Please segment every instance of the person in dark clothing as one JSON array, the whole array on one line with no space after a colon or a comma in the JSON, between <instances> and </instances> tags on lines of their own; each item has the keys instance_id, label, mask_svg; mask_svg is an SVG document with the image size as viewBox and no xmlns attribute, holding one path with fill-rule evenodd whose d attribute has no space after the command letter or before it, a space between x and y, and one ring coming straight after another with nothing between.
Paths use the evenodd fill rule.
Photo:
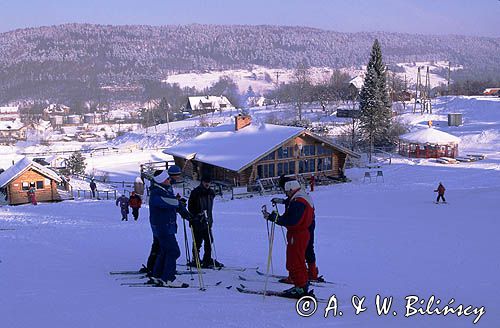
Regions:
<instances>
[{"instance_id":1,"label":"person in dark clothing","mask_svg":"<svg viewBox=\"0 0 500 328\"><path fill-rule=\"evenodd\" d=\"M200 185L198 186L191 192L188 203L188 209L193 217L191 224L193 231L195 241L195 245L193 245L193 260L190 264L191 266L195 266L195 259L199 254L202 244L204 247L204 254L201 263L202 267L208 268L211 267L222 267L223 264L212 258L212 250L213 236L212 232L213 218L213 203L215 196L215 192L210 186L211 179L207 176L203 176Z\"/></svg>"},{"instance_id":2,"label":"person in dark clothing","mask_svg":"<svg viewBox=\"0 0 500 328\"><path fill-rule=\"evenodd\" d=\"M129 205L129 198L124 195L121 195L116 201L116 206L119 206L121 210L122 220L123 221L128 221Z\"/></svg>"},{"instance_id":3,"label":"person in dark clothing","mask_svg":"<svg viewBox=\"0 0 500 328\"><path fill-rule=\"evenodd\" d=\"M171 287L175 288L188 287L188 284L184 283L176 278L176 261L180 256L180 250L175 235L177 232L177 212L181 215L183 219L190 220L191 216L183 204L174 194L172 186L181 175L181 169L175 165L169 168L168 171L164 171L154 177L150 190L150 198L149 202L151 227L154 238L158 240L160 249L156 259L154 267L150 277L152 282L160 286Z\"/></svg>"},{"instance_id":4,"label":"person in dark clothing","mask_svg":"<svg viewBox=\"0 0 500 328\"><path fill-rule=\"evenodd\" d=\"M97 197L96 196L96 192L97 186L93 178L90 182L90 186L92 197L93 198Z\"/></svg>"},{"instance_id":5,"label":"person in dark clothing","mask_svg":"<svg viewBox=\"0 0 500 328\"><path fill-rule=\"evenodd\" d=\"M142 200L140 196L138 195L133 191L132 190L131 195L129 200L129 204L132 209L132 212L134 220L137 221L139 214L139 208L140 208L142 204Z\"/></svg>"},{"instance_id":6,"label":"person in dark clothing","mask_svg":"<svg viewBox=\"0 0 500 328\"><path fill-rule=\"evenodd\" d=\"M277 212L269 213L263 209L263 215L266 220L272 221L281 226L285 226L287 231L286 267L292 281L295 286L284 291L289 297L298 298L308 294L308 272L307 272L305 255L308 245L310 237L309 228L312 223L314 215L314 207L311 198L306 193L301 190L301 186L296 180L285 182L285 192L287 196L288 202L287 208L282 215L278 215Z\"/></svg>"},{"instance_id":7,"label":"person in dark clothing","mask_svg":"<svg viewBox=\"0 0 500 328\"><path fill-rule=\"evenodd\" d=\"M440 182L436 190L433 190L438 193L438 196L436 200L436 203L439 203L439 200L442 199L443 203L446 203L446 201L444 197L445 190L446 190L442 183Z\"/></svg>"}]
</instances>

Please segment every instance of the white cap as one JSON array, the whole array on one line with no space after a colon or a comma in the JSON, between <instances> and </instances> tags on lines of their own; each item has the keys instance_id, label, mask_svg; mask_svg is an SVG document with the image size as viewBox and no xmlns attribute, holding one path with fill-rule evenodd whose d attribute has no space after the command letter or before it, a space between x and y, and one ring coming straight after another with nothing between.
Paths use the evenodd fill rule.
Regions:
<instances>
[{"instance_id":1,"label":"white cap","mask_svg":"<svg viewBox=\"0 0 500 328\"><path fill-rule=\"evenodd\" d=\"M166 171L165 169L162 173L154 177L153 180L158 183L163 183L169 176L167 169Z\"/></svg>"},{"instance_id":2,"label":"white cap","mask_svg":"<svg viewBox=\"0 0 500 328\"><path fill-rule=\"evenodd\" d=\"M301 187L298 181L294 180L290 180L292 181L287 181L284 186L284 190L287 191L293 191L301 188Z\"/></svg>"}]
</instances>

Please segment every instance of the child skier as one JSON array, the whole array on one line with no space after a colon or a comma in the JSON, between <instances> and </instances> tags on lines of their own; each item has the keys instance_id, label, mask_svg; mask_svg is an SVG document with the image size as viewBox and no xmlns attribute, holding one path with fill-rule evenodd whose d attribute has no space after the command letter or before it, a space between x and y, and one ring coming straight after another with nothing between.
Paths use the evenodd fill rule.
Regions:
<instances>
[{"instance_id":1,"label":"child skier","mask_svg":"<svg viewBox=\"0 0 500 328\"><path fill-rule=\"evenodd\" d=\"M128 221L128 217L129 209L128 210L129 204L129 198L127 197L123 194L116 200L116 206L120 206L122 217L122 221Z\"/></svg>"},{"instance_id":2,"label":"child skier","mask_svg":"<svg viewBox=\"0 0 500 328\"><path fill-rule=\"evenodd\" d=\"M436 203L439 203L440 197L443 201L443 203L446 203L446 201L444 197L445 190L446 190L442 183L440 182L436 190L433 191L438 193L438 197L437 198Z\"/></svg>"}]
</instances>

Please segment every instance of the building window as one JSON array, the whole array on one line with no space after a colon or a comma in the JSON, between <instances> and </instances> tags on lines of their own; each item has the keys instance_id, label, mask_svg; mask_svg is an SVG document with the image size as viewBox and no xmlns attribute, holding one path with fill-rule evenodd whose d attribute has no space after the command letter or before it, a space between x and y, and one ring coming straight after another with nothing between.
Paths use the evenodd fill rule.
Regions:
<instances>
[{"instance_id":1,"label":"building window","mask_svg":"<svg viewBox=\"0 0 500 328\"><path fill-rule=\"evenodd\" d=\"M29 190L29 183L27 182L22 182L22 190L26 191Z\"/></svg>"},{"instance_id":2,"label":"building window","mask_svg":"<svg viewBox=\"0 0 500 328\"><path fill-rule=\"evenodd\" d=\"M321 145L317 145L317 155L331 155L333 152L331 148L325 147Z\"/></svg>"},{"instance_id":3,"label":"building window","mask_svg":"<svg viewBox=\"0 0 500 328\"><path fill-rule=\"evenodd\" d=\"M293 157L293 147L283 147L279 149L278 150L278 159L291 158Z\"/></svg>"},{"instance_id":4,"label":"building window","mask_svg":"<svg viewBox=\"0 0 500 328\"><path fill-rule=\"evenodd\" d=\"M292 162L282 162L277 164L277 176L286 175L290 175L295 174L295 162L291 161Z\"/></svg>"},{"instance_id":5,"label":"building window","mask_svg":"<svg viewBox=\"0 0 500 328\"><path fill-rule=\"evenodd\" d=\"M307 160L303 160L299 161L299 173L303 173L314 172L315 170L315 166L314 168L315 162L315 160L313 159L309 159Z\"/></svg>"},{"instance_id":6,"label":"building window","mask_svg":"<svg viewBox=\"0 0 500 328\"><path fill-rule=\"evenodd\" d=\"M315 149L315 145L303 145L301 151L301 156L314 156L316 154Z\"/></svg>"},{"instance_id":7,"label":"building window","mask_svg":"<svg viewBox=\"0 0 500 328\"><path fill-rule=\"evenodd\" d=\"M263 165L258 165L257 168L258 178L264 178L275 177L275 165L273 164L261 164Z\"/></svg>"},{"instance_id":8,"label":"building window","mask_svg":"<svg viewBox=\"0 0 500 328\"><path fill-rule=\"evenodd\" d=\"M317 170L319 171L323 171L332 170L332 159L330 158L319 158L317 163Z\"/></svg>"},{"instance_id":9,"label":"building window","mask_svg":"<svg viewBox=\"0 0 500 328\"><path fill-rule=\"evenodd\" d=\"M44 188L44 184L43 181L36 181L36 189L42 189Z\"/></svg>"},{"instance_id":10,"label":"building window","mask_svg":"<svg viewBox=\"0 0 500 328\"><path fill-rule=\"evenodd\" d=\"M261 159L263 161L274 160L275 158L275 152L271 152L271 153Z\"/></svg>"}]
</instances>

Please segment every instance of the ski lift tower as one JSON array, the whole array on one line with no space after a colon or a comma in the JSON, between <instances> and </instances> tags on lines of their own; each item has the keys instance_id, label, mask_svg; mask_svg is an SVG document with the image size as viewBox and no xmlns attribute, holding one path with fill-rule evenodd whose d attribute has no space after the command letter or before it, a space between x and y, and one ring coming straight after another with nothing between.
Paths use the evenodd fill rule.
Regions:
<instances>
[{"instance_id":1,"label":"ski lift tower","mask_svg":"<svg viewBox=\"0 0 500 328\"><path fill-rule=\"evenodd\" d=\"M416 88L414 105L413 110L414 114L417 110L417 106L419 106L420 112L421 114L428 113L432 114L432 106L430 96L430 82L429 67L427 66L426 70L425 85L422 85L421 76L421 69L425 67L418 67L417 74Z\"/></svg>"}]
</instances>

